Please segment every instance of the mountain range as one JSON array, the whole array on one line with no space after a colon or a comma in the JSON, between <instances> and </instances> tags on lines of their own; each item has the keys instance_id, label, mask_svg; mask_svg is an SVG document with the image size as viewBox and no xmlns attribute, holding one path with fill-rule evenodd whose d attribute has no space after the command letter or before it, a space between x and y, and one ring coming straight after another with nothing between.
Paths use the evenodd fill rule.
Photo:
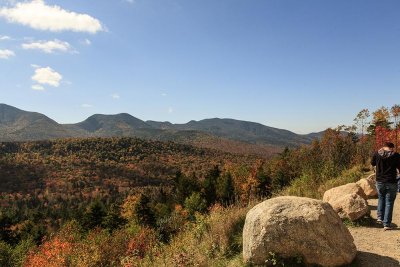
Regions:
<instances>
[{"instance_id":1,"label":"mountain range","mask_svg":"<svg viewBox=\"0 0 400 267\"><path fill-rule=\"evenodd\" d=\"M305 144L310 144L313 139L322 137L323 132L300 135L287 130L270 127L258 123L238 120L214 118L197 121L193 120L185 124L173 124L169 122L144 121L126 113L111 115L95 114L83 121L75 124L61 124L40 113L21 110L15 107L0 103L0 141L24 141L79 137L134 137L166 141L171 141L208 146L240 147L253 150L261 149L278 150L286 146L293 147Z\"/></svg>"}]
</instances>

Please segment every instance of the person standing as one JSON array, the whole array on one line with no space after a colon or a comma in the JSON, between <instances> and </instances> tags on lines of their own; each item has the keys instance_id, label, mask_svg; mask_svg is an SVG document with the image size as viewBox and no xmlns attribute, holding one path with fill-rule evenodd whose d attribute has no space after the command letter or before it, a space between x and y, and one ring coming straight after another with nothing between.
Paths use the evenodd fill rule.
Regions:
<instances>
[{"instance_id":1,"label":"person standing","mask_svg":"<svg viewBox=\"0 0 400 267\"><path fill-rule=\"evenodd\" d=\"M387 141L381 149L374 153L372 158L371 163L376 169L376 185L378 193L377 222L383 224L385 230L392 230L391 222L392 222L393 209L398 189L397 184L397 170L400 170L400 155L394 151L394 144Z\"/></svg>"}]
</instances>

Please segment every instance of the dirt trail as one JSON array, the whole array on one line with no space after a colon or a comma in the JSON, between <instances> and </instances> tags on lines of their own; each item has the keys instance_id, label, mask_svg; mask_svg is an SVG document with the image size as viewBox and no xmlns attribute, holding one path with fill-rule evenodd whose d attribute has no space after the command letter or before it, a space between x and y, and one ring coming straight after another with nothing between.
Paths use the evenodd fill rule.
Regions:
<instances>
[{"instance_id":1,"label":"dirt trail","mask_svg":"<svg viewBox=\"0 0 400 267\"><path fill-rule=\"evenodd\" d=\"M394 208L393 221L395 228L394 230L384 231L382 226L378 225L378 224L366 227L365 226L359 227L350 227L349 229L354 238L358 250L357 261L359 267L385 267L400 266L400 194L398 193ZM371 211L371 216L376 220L376 209L378 201L377 199L368 200Z\"/></svg>"}]
</instances>

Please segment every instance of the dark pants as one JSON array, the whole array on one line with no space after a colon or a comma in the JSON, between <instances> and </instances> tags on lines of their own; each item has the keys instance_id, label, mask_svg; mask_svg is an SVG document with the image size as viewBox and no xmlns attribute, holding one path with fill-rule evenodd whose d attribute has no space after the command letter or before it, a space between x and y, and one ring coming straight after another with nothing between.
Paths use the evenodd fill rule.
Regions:
<instances>
[{"instance_id":1,"label":"dark pants","mask_svg":"<svg viewBox=\"0 0 400 267\"><path fill-rule=\"evenodd\" d=\"M390 226L392 221L392 217L394 204L395 199L396 199L398 187L396 183L387 183L377 182L376 187L377 187L378 195L378 200L377 215L378 219L382 220L384 226Z\"/></svg>"},{"instance_id":2,"label":"dark pants","mask_svg":"<svg viewBox=\"0 0 400 267\"><path fill-rule=\"evenodd\" d=\"M397 176L398 186L398 192L400 192L400 175L398 178Z\"/></svg>"}]
</instances>

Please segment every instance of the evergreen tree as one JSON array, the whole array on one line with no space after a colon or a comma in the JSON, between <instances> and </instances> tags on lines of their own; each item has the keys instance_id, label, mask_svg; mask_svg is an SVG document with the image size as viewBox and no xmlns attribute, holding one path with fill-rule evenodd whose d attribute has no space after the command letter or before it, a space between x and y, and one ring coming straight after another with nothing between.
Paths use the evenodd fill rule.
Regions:
<instances>
[{"instance_id":1,"label":"evergreen tree","mask_svg":"<svg viewBox=\"0 0 400 267\"><path fill-rule=\"evenodd\" d=\"M258 183L257 190L258 190L258 194L263 197L267 197L271 196L272 192L272 180L271 178L267 176L262 167L260 167L257 172L256 178Z\"/></svg>"},{"instance_id":2,"label":"evergreen tree","mask_svg":"<svg viewBox=\"0 0 400 267\"><path fill-rule=\"evenodd\" d=\"M112 204L104 218L102 222L102 225L103 227L111 232L116 229L118 229L125 224L126 224L127 221L123 218L121 217L120 212L120 208L118 205L114 204Z\"/></svg>"},{"instance_id":3,"label":"evergreen tree","mask_svg":"<svg viewBox=\"0 0 400 267\"><path fill-rule=\"evenodd\" d=\"M188 177L183 174L181 173L183 172L178 171L175 176L174 181L175 197L176 195L177 202L183 204L184 200L194 192L199 190L196 180L196 176L194 174L192 177Z\"/></svg>"},{"instance_id":4,"label":"evergreen tree","mask_svg":"<svg viewBox=\"0 0 400 267\"><path fill-rule=\"evenodd\" d=\"M203 185L204 193L208 206L214 204L217 198L216 187L217 180L220 175L221 171L220 172L219 166L214 166L214 168L209 171L205 177L204 183Z\"/></svg>"},{"instance_id":5,"label":"evergreen tree","mask_svg":"<svg viewBox=\"0 0 400 267\"><path fill-rule=\"evenodd\" d=\"M11 244L14 242L15 242L12 231L11 232L10 227L13 223L12 218L3 212L0 212L0 240L2 240L9 244Z\"/></svg>"},{"instance_id":6,"label":"evergreen tree","mask_svg":"<svg viewBox=\"0 0 400 267\"><path fill-rule=\"evenodd\" d=\"M234 188L232 175L230 173L226 173L226 174L219 176L217 180L216 188L216 192L218 200L219 201L224 204L228 205L232 203L234 199Z\"/></svg>"},{"instance_id":7,"label":"evergreen tree","mask_svg":"<svg viewBox=\"0 0 400 267\"><path fill-rule=\"evenodd\" d=\"M99 201L96 201L91 203L87 210L83 215L82 220L82 225L85 229L89 230L102 225L104 218L106 215L105 209L103 204Z\"/></svg>"},{"instance_id":8,"label":"evergreen tree","mask_svg":"<svg viewBox=\"0 0 400 267\"><path fill-rule=\"evenodd\" d=\"M149 205L150 204L150 200L149 199L145 194L141 194L138 202L135 206L134 211L135 214L139 224L146 226L154 227L156 222L156 219L154 214Z\"/></svg>"},{"instance_id":9,"label":"evergreen tree","mask_svg":"<svg viewBox=\"0 0 400 267\"><path fill-rule=\"evenodd\" d=\"M204 200L199 192L193 192L192 195L185 199L184 205L185 209L187 209L190 215L193 216L196 212L200 212L201 213L206 211L207 209L207 204L205 200L205 198Z\"/></svg>"}]
</instances>

